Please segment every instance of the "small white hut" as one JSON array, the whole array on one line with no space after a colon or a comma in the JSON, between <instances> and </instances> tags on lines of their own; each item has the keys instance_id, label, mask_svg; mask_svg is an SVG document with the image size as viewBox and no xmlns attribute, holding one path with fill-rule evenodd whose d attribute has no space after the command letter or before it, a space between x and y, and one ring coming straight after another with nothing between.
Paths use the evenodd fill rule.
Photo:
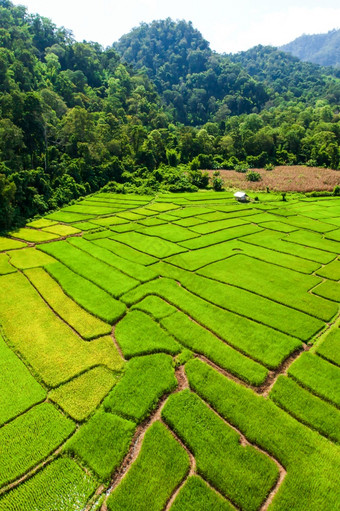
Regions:
<instances>
[{"instance_id":1,"label":"small white hut","mask_svg":"<svg viewBox=\"0 0 340 511\"><path fill-rule=\"evenodd\" d=\"M241 191L237 191L239 192L234 193L234 196L237 201L242 202L247 202L249 201L249 197L248 196L245 192Z\"/></svg>"}]
</instances>

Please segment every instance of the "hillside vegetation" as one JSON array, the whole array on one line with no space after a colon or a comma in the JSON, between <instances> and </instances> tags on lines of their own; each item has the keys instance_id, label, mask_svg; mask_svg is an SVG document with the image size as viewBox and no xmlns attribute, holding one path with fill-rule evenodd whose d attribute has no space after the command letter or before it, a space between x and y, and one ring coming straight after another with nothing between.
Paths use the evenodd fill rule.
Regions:
<instances>
[{"instance_id":1,"label":"hillside vegetation","mask_svg":"<svg viewBox=\"0 0 340 511\"><path fill-rule=\"evenodd\" d=\"M302 60L307 61L324 66L333 66L339 68L340 66L340 29L335 29L323 34L315 34L311 35L305 34L301 36L289 43L281 46L281 50L292 54Z\"/></svg>"},{"instance_id":2,"label":"hillside vegetation","mask_svg":"<svg viewBox=\"0 0 340 511\"><path fill-rule=\"evenodd\" d=\"M218 55L210 50L209 45L191 23L168 20L143 24L121 39L116 45L105 49L93 42L76 42L68 30L56 27L51 21L38 15L30 15L23 6L14 6L9 0L0 0L1 29L0 34L0 231L23 224L25 220L57 208L85 194L95 192L108 183L112 190L151 194L160 190L191 191L207 186L208 178L199 171L203 169L229 169L291 164L305 164L339 169L339 80L328 69L304 63L273 48L260 47L235 56Z\"/></svg>"}]
</instances>

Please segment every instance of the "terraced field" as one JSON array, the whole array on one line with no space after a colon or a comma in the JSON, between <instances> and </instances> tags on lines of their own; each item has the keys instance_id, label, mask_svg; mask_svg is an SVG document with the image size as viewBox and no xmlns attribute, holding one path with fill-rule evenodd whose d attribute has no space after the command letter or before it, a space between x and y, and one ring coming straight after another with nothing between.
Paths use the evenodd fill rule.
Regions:
<instances>
[{"instance_id":1,"label":"terraced field","mask_svg":"<svg viewBox=\"0 0 340 511\"><path fill-rule=\"evenodd\" d=\"M0 238L0 511L226 511L239 510L332 511L339 509L340 437L340 222L340 200L336 198L312 199L294 196L284 203L276 195L260 194L258 200L244 205L234 201L231 193L165 194L154 197L98 193Z\"/></svg>"}]
</instances>

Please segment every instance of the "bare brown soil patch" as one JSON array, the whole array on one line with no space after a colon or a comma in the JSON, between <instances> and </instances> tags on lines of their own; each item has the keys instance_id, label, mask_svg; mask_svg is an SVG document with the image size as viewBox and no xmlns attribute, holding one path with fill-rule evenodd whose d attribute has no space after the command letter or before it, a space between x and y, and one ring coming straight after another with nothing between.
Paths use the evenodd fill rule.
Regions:
<instances>
[{"instance_id":1,"label":"bare brown soil patch","mask_svg":"<svg viewBox=\"0 0 340 511\"><path fill-rule=\"evenodd\" d=\"M261 174L262 180L258 182L250 182L246 181L245 174L230 170L221 170L220 172L224 182L225 187L231 187L246 190L266 190L266 187L273 191L298 192L323 191L332 191L335 186L340 184L340 171L329 169L315 167L299 166L277 166L271 172L264 169L251 169ZM211 177L214 171L209 170Z\"/></svg>"}]
</instances>

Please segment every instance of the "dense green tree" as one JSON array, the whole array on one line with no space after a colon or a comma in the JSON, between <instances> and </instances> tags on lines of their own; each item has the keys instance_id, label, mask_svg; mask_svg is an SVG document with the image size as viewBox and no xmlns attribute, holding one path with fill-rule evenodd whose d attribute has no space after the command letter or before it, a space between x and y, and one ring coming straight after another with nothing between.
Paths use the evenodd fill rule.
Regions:
<instances>
[{"instance_id":1,"label":"dense green tree","mask_svg":"<svg viewBox=\"0 0 340 511\"><path fill-rule=\"evenodd\" d=\"M30 15L24 6L14 6L9 0L0 0L0 229L5 229L99 189L109 183L109 189L149 193L155 190L188 191L207 186L207 177L201 170L257 167L272 164L306 163L339 168L340 120L339 116L340 84L336 71L304 63L273 48L261 46L236 55L219 55L211 51L207 42L191 23L169 19L141 25L113 46L105 49L93 42L76 42L68 30L56 27L51 21L38 15Z\"/></svg>"}]
</instances>

